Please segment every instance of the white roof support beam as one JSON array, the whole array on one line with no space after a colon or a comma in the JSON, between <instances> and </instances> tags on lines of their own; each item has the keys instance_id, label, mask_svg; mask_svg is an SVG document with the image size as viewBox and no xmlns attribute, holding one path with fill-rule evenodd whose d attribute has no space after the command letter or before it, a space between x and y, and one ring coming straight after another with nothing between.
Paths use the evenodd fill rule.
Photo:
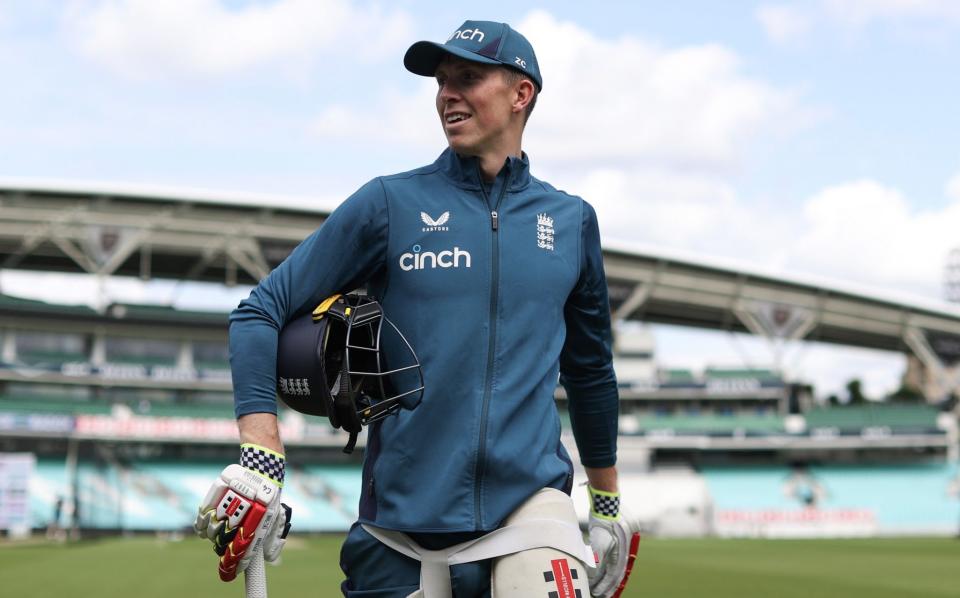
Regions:
<instances>
[{"instance_id":1,"label":"white roof support beam","mask_svg":"<svg viewBox=\"0 0 960 598\"><path fill-rule=\"evenodd\" d=\"M628 297L614 312L611 319L615 322L627 319L635 311L643 306L649 297L654 282L646 283L640 282L635 285L632 292Z\"/></svg>"},{"instance_id":2,"label":"white roof support beam","mask_svg":"<svg viewBox=\"0 0 960 598\"><path fill-rule=\"evenodd\" d=\"M923 390L926 399L931 402L941 400L960 390L960 363L948 365L943 362L930 345L923 331L916 327L910 326L904 334L904 341L921 362L927 371L926 381Z\"/></svg>"}]
</instances>

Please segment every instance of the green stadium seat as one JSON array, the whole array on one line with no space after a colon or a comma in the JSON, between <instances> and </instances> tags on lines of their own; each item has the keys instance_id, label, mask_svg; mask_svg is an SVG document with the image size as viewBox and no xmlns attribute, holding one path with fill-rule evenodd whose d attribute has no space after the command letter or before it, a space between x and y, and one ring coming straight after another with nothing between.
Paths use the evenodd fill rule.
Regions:
<instances>
[{"instance_id":1,"label":"green stadium seat","mask_svg":"<svg viewBox=\"0 0 960 598\"><path fill-rule=\"evenodd\" d=\"M855 431L873 427L886 427L892 430L928 430L936 429L937 411L934 407L923 405L868 404L864 405L834 406L814 409L806 413L807 427L811 429L818 428L834 428Z\"/></svg>"}]
</instances>

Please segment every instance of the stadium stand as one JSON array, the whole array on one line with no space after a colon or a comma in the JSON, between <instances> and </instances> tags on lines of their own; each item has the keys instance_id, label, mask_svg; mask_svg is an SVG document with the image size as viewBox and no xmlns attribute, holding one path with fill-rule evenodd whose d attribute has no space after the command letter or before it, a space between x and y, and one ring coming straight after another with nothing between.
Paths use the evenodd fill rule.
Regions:
<instances>
[{"instance_id":1,"label":"stadium stand","mask_svg":"<svg viewBox=\"0 0 960 598\"><path fill-rule=\"evenodd\" d=\"M196 509L214 478L223 467L217 462L196 463L162 460L141 460L128 464L114 462L82 463L77 470L77 485L79 501L79 524L86 529L141 531L184 531L189 529L196 515ZM297 528L301 532L345 531L356 518L360 484L360 467L329 465L293 468L283 491L284 499L294 510ZM58 498L72 496L67 462L54 459L39 459L31 486L31 513L34 528L41 529L49 523ZM64 528L72 525L72 506L62 514L60 523Z\"/></svg>"},{"instance_id":2,"label":"stadium stand","mask_svg":"<svg viewBox=\"0 0 960 598\"><path fill-rule=\"evenodd\" d=\"M643 500L632 501L629 506L631 515L638 518L645 532L650 535L678 537L709 535L713 525L709 490L705 479L691 467L672 465L642 474L628 471L621 473L619 483L624 496L642 496ZM578 513L584 523L589 513L585 507Z\"/></svg>"},{"instance_id":3,"label":"stadium stand","mask_svg":"<svg viewBox=\"0 0 960 598\"><path fill-rule=\"evenodd\" d=\"M666 433L681 434L734 435L784 433L784 419L776 415L745 415L741 414L707 415L689 413L670 415L655 415L636 418L640 433L657 435Z\"/></svg>"},{"instance_id":4,"label":"stadium stand","mask_svg":"<svg viewBox=\"0 0 960 598\"><path fill-rule=\"evenodd\" d=\"M937 430L938 409L928 405L901 405L867 404L861 405L823 407L810 410L805 415L808 427L812 429L835 429L843 433L860 433L863 429L885 428L891 431L909 432L914 431L924 432Z\"/></svg>"},{"instance_id":5,"label":"stadium stand","mask_svg":"<svg viewBox=\"0 0 960 598\"><path fill-rule=\"evenodd\" d=\"M650 336L625 344L626 353L617 357L622 402L620 422L624 496L642 497L632 505L649 533L677 536L713 534L729 536L837 536L920 533L949 534L956 530L955 500L946 489L956 472L948 455L952 440L937 408L926 404L879 404L813 406L774 370L759 368L668 369L655 366ZM86 532L185 532L193 520L195 506L222 465L235 459L236 445L224 313L183 311L161 306L113 304L100 311L0 296L0 441L5 452L28 451L39 456L30 490L30 515L34 529L47 527L60 499L60 526L78 526ZM283 496L294 507L297 532L345 531L356 516L360 485L359 453L347 458L339 452L346 439L325 422L281 409L281 425L293 466ZM785 492L797 461L809 462L805 499L818 505L802 505ZM557 390L565 443L573 449L563 389Z\"/></svg>"},{"instance_id":6,"label":"stadium stand","mask_svg":"<svg viewBox=\"0 0 960 598\"><path fill-rule=\"evenodd\" d=\"M658 367L648 322L908 352L922 362L919 374L934 372L940 349L957 343L960 311L837 285L754 271L711 260L645 249L605 246L604 258L613 318L634 327L619 326L615 362L621 387L620 462L624 492L650 532L666 535L854 535L860 533L953 533L959 488L957 416L931 406L952 389L938 386L936 376L918 376L929 404L814 406L811 395L770 368L711 367L702 371ZM33 527L44 528L60 500L78 504L78 523L86 531L176 531L189 525L195 504L221 466L237 458L226 335L227 314L122 303L93 307L55 304L0 294L0 455L22 452L38 456L30 490ZM292 207L275 198L255 205L209 193L164 194L112 187L93 189L71 186L0 188L0 263L7 268L251 285L277 264L328 215L324 212ZM356 516L360 451L348 458L339 451L346 439L324 421L281 410L281 427L292 469L285 493L295 509L295 531L343 530ZM557 390L564 440L576 460L562 389ZM60 508L62 525L71 525L72 504Z\"/></svg>"},{"instance_id":7,"label":"stadium stand","mask_svg":"<svg viewBox=\"0 0 960 598\"><path fill-rule=\"evenodd\" d=\"M956 466L938 460L891 464L859 465L824 464L789 467L768 466L704 468L703 473L716 514L716 534L734 536L846 536L952 534L957 532L957 505L949 490L951 481L957 474Z\"/></svg>"}]
</instances>

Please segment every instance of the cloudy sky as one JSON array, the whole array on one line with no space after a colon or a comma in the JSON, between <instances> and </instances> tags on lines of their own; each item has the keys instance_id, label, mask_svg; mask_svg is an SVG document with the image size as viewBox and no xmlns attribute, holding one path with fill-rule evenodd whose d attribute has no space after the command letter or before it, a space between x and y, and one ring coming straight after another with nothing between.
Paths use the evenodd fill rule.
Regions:
<instances>
[{"instance_id":1,"label":"cloudy sky","mask_svg":"<svg viewBox=\"0 0 960 598\"><path fill-rule=\"evenodd\" d=\"M433 160L445 143L431 104L436 83L407 73L400 62L407 45L419 39L443 40L466 18L509 21L532 41L541 63L545 86L524 141L535 174L595 204L605 238L737 261L746 266L789 275L809 275L932 300L940 299L946 254L960 243L960 92L960 2L949 0L878 0L606 2L484 3L482 13L441 2L321 0L31 0L0 0L0 178L132 183L309 197L308 206L331 207L373 176L402 171ZM798 375L817 380L825 391L858 374L876 394L896 384L903 362L897 355L796 346L789 361ZM657 328L658 353L669 365L760 364L770 359L764 344L753 340ZM39 286L6 272L0 280L6 293ZM181 286L154 288L162 300L189 301ZM216 300L235 304L235 294L224 293Z\"/></svg>"}]
</instances>

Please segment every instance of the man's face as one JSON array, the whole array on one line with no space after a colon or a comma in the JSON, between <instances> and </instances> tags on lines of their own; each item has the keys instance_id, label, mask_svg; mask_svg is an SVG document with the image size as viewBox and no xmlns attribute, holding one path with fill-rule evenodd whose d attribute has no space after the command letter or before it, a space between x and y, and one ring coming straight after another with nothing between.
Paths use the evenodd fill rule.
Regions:
<instances>
[{"instance_id":1,"label":"man's face","mask_svg":"<svg viewBox=\"0 0 960 598\"><path fill-rule=\"evenodd\" d=\"M438 88L436 99L437 110L450 147L462 155L481 156L489 152L498 152L509 146L516 134L512 108L516 95L512 85L508 84L501 67L470 62L454 57L449 57L439 64L435 72Z\"/></svg>"}]
</instances>

